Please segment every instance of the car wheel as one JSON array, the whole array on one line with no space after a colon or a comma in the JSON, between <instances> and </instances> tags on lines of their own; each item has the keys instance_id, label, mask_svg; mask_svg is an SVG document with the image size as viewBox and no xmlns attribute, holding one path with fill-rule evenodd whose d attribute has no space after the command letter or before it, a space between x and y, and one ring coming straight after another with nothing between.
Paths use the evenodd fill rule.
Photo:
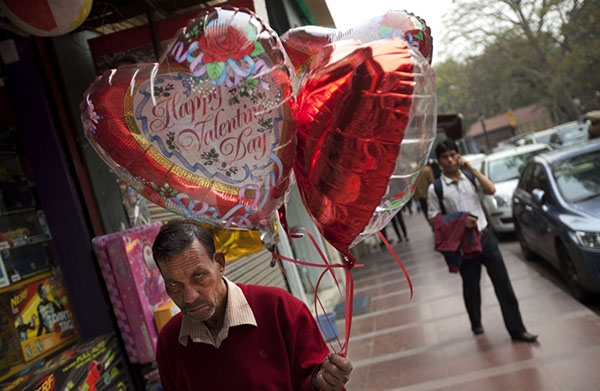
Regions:
<instances>
[{"instance_id":1,"label":"car wheel","mask_svg":"<svg viewBox=\"0 0 600 391\"><path fill-rule=\"evenodd\" d=\"M535 260L535 255L528 247L520 227L516 222L515 224L515 233L518 239L521 250L524 257L527 261L531 261Z\"/></svg>"},{"instance_id":2,"label":"car wheel","mask_svg":"<svg viewBox=\"0 0 600 391\"><path fill-rule=\"evenodd\" d=\"M558 252L561 268L562 275L573 297L579 301L584 303L589 300L590 296L589 292L581 285L581 281L574 264L568 252L564 246L561 243L558 247Z\"/></svg>"}]
</instances>

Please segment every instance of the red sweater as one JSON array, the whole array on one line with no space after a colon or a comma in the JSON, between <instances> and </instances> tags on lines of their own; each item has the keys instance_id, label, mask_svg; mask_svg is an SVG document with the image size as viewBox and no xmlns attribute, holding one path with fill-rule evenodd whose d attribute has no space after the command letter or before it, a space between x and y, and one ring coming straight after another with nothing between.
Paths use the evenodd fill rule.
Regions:
<instances>
[{"instance_id":1,"label":"red sweater","mask_svg":"<svg viewBox=\"0 0 600 391\"><path fill-rule=\"evenodd\" d=\"M181 345L178 340L182 317L181 312L172 318L160 332L156 356L164 391L195 391L202 390L229 391L289 391L312 390L312 376L329 352L310 312L303 302L281 289L277 288L237 284L242 290L256 318L257 326L243 325L230 328L227 338L223 341L219 349L205 343L195 343L189 340L187 346Z\"/></svg>"}]
</instances>

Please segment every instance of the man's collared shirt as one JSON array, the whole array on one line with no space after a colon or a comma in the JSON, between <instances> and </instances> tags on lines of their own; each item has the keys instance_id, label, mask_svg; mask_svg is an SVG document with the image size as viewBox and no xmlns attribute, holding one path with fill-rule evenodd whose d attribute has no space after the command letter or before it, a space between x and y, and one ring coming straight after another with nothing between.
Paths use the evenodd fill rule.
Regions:
<instances>
[{"instance_id":1,"label":"man's collared shirt","mask_svg":"<svg viewBox=\"0 0 600 391\"><path fill-rule=\"evenodd\" d=\"M245 324L250 325L257 326L257 322L251 308L246 299L241 289L234 283L223 277L227 285L227 301L224 321L223 326L214 338L210 330L203 322L196 322L183 315L179 336L179 342L186 347L188 342L188 336L193 342L200 343L206 343L218 348L228 335L229 328Z\"/></svg>"},{"instance_id":2,"label":"man's collared shirt","mask_svg":"<svg viewBox=\"0 0 600 391\"><path fill-rule=\"evenodd\" d=\"M443 202L447 213L456 212L467 212L477 216L478 231L482 232L487 226L487 220L479 199L478 193L472 182L460 171L460 179L456 181L442 174L441 179L443 191ZM438 198L432 183L428 190L428 218L432 219L441 212ZM482 188L476 177L477 189Z\"/></svg>"}]
</instances>

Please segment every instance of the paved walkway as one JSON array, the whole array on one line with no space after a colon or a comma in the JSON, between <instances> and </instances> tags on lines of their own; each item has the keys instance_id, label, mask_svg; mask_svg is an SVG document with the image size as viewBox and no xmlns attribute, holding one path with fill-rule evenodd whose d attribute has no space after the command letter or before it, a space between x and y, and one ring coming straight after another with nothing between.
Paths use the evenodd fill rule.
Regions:
<instances>
[{"instance_id":1,"label":"paved walkway","mask_svg":"<svg viewBox=\"0 0 600 391\"><path fill-rule=\"evenodd\" d=\"M371 302L367 311L354 316L349 351L355 368L347 390L392 390L417 391L436 390L477 391L496 390L551 391L600 390L600 317L576 301L529 265L518 258L517 251L502 251L519 301L524 321L530 332L539 334L539 342L533 344L513 343L505 329L492 285L486 274L482 273L482 318L485 334L476 337L472 335L462 296L460 275L449 273L441 255L433 250L433 236L422 214L405 215L410 241L397 243L394 247L406 266L414 285L414 297L410 300L408 286L400 269L386 249L358 259L365 267L354 271L356 282L355 297L368 296ZM343 320L338 320L337 325L343 335ZM388 230L388 237L395 238L392 228Z\"/></svg>"}]
</instances>

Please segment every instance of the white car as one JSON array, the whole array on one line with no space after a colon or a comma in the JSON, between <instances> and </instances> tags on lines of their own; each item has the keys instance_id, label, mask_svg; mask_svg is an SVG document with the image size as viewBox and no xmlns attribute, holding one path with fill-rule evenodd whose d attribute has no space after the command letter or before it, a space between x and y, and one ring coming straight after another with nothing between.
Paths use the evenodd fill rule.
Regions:
<instances>
[{"instance_id":1,"label":"white car","mask_svg":"<svg viewBox=\"0 0 600 391\"><path fill-rule=\"evenodd\" d=\"M462 157L468 161L472 166L478 170L481 170L481 166L486 156L485 154L481 153L475 153L477 154L472 154L462 155Z\"/></svg>"},{"instance_id":2,"label":"white car","mask_svg":"<svg viewBox=\"0 0 600 391\"><path fill-rule=\"evenodd\" d=\"M569 123L559 126L557 132L551 135L549 142L549 144L552 148L557 149L562 148L587 141L588 139L588 130L591 124L587 123L579 123L574 121Z\"/></svg>"},{"instance_id":3,"label":"white car","mask_svg":"<svg viewBox=\"0 0 600 391\"><path fill-rule=\"evenodd\" d=\"M571 145L577 142L582 142L588 140L588 130L590 126L590 122L581 122L573 121L559 125L558 125L548 129L534 132L523 136L518 145L538 143L547 144L555 149L563 147L567 145Z\"/></svg>"},{"instance_id":4,"label":"white car","mask_svg":"<svg viewBox=\"0 0 600 391\"><path fill-rule=\"evenodd\" d=\"M481 201L490 228L495 232L514 232L514 227L511 198L517 186L521 170L527 160L534 155L551 150L549 146L545 144L532 144L515 147L499 152L487 155L482 165L481 172L495 184L496 192L494 195L481 195Z\"/></svg>"}]
</instances>

